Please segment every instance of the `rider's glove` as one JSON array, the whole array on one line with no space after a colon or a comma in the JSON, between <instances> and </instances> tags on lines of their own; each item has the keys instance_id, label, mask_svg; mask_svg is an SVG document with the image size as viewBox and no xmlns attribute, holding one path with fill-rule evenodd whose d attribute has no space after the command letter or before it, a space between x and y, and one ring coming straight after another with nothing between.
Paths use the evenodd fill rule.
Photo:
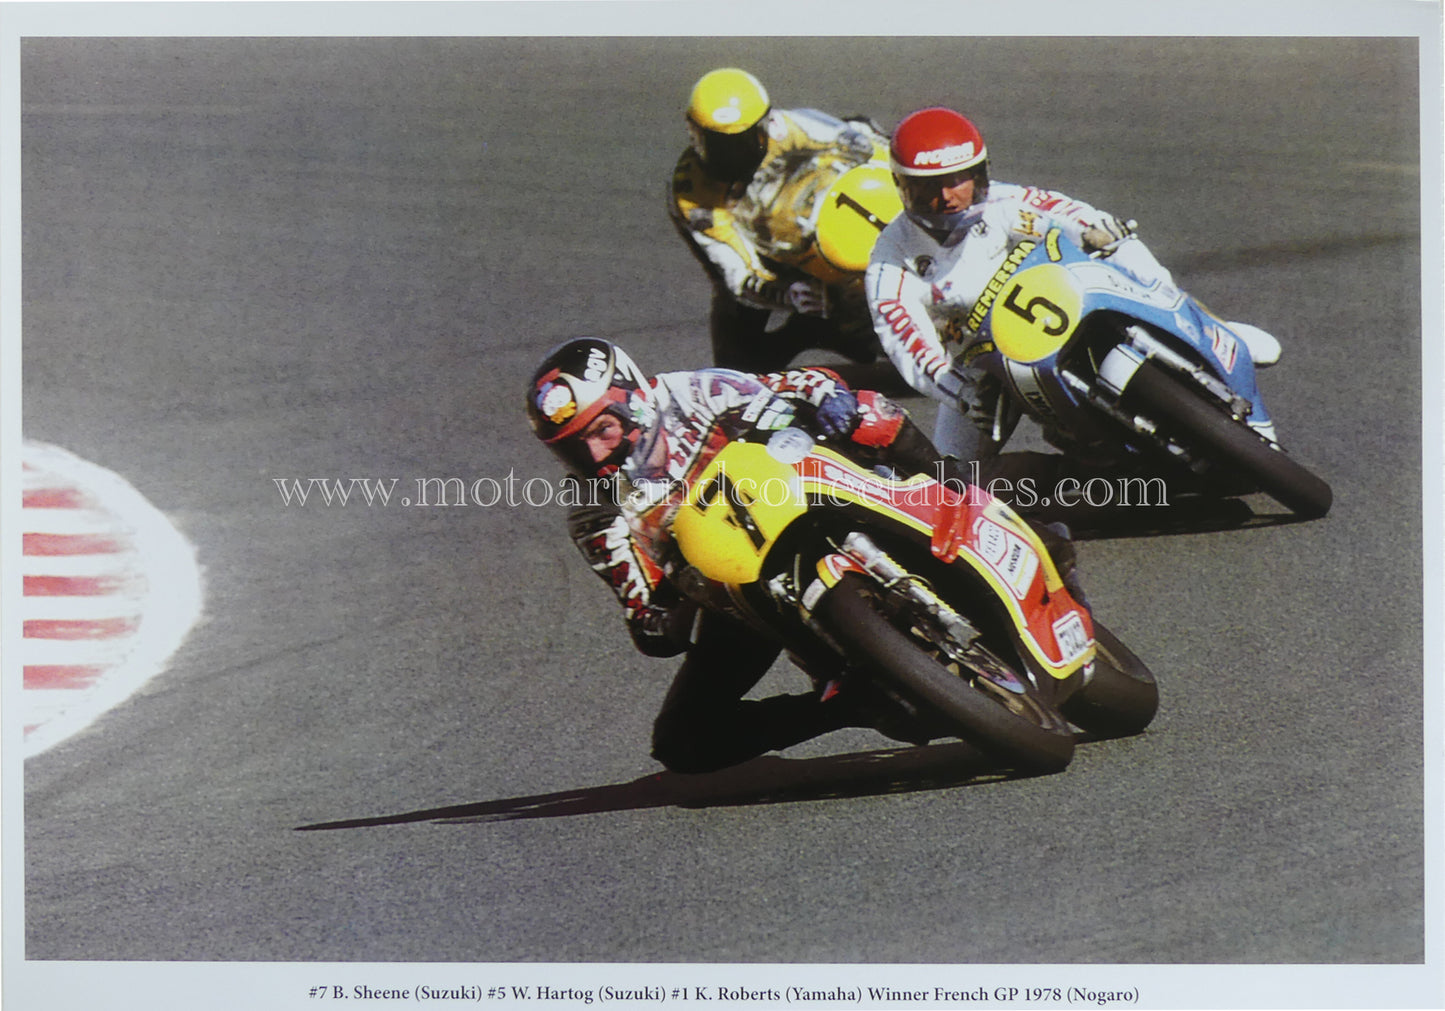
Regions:
<instances>
[{"instance_id":1,"label":"rider's glove","mask_svg":"<svg viewBox=\"0 0 1445 1011\"><path fill-rule=\"evenodd\" d=\"M945 402L949 403L960 413L978 424L994 415L1000 390L996 382L986 373L955 363L935 375L934 382L944 397Z\"/></svg>"},{"instance_id":2,"label":"rider's glove","mask_svg":"<svg viewBox=\"0 0 1445 1011\"><path fill-rule=\"evenodd\" d=\"M860 163L866 162L873 156L874 150L873 141L861 131L856 129L845 130L839 137L838 145L842 152L853 161ZM875 134L882 131L875 130Z\"/></svg>"},{"instance_id":3,"label":"rider's glove","mask_svg":"<svg viewBox=\"0 0 1445 1011\"><path fill-rule=\"evenodd\" d=\"M804 315L822 316L826 315L826 294L825 287L821 281L809 278L792 282L785 291L785 300L792 309Z\"/></svg>"},{"instance_id":4,"label":"rider's glove","mask_svg":"<svg viewBox=\"0 0 1445 1011\"><path fill-rule=\"evenodd\" d=\"M974 384L974 379L955 365L951 365L936 374L934 378L935 384L949 401L958 401L963 395L965 390L970 389Z\"/></svg>"},{"instance_id":5,"label":"rider's glove","mask_svg":"<svg viewBox=\"0 0 1445 1011\"><path fill-rule=\"evenodd\" d=\"M1100 252L1106 254L1111 253L1120 243L1137 235L1137 222L1133 220L1122 221L1108 214L1102 214L1096 222L1084 230L1082 240L1084 251L1091 253Z\"/></svg>"},{"instance_id":6,"label":"rider's glove","mask_svg":"<svg viewBox=\"0 0 1445 1011\"><path fill-rule=\"evenodd\" d=\"M858 399L852 392L845 389L836 389L825 397L816 410L816 421L819 429L826 438L844 438L852 434L862 420Z\"/></svg>"},{"instance_id":7,"label":"rider's glove","mask_svg":"<svg viewBox=\"0 0 1445 1011\"><path fill-rule=\"evenodd\" d=\"M669 606L645 605L638 607L629 614L627 623L636 648L645 655L656 657L671 657L686 651L690 644L691 630L698 607L690 601L682 600Z\"/></svg>"},{"instance_id":8,"label":"rider's glove","mask_svg":"<svg viewBox=\"0 0 1445 1011\"><path fill-rule=\"evenodd\" d=\"M864 390L857 393L859 423L851 434L852 441L861 445L875 447L891 447L907 419L905 411L886 397L875 391Z\"/></svg>"}]
</instances>

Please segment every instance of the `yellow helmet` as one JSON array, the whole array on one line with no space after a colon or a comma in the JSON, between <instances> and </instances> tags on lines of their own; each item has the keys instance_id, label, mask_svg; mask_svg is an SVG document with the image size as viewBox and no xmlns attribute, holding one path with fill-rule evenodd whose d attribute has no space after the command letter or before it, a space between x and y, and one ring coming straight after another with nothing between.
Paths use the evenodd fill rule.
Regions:
<instances>
[{"instance_id":1,"label":"yellow helmet","mask_svg":"<svg viewBox=\"0 0 1445 1011\"><path fill-rule=\"evenodd\" d=\"M770 109L770 100L762 84L751 73L735 68L724 68L711 71L698 80L693 89L687 109L687 119L704 130L729 135L739 134L758 124Z\"/></svg>"},{"instance_id":2,"label":"yellow helmet","mask_svg":"<svg viewBox=\"0 0 1445 1011\"><path fill-rule=\"evenodd\" d=\"M750 177L760 163L766 151L766 118L771 107L769 98L761 83L751 74L737 68L723 68L708 72L694 86L686 111L687 124L693 147L709 174L728 183L743 181Z\"/></svg>"}]
</instances>

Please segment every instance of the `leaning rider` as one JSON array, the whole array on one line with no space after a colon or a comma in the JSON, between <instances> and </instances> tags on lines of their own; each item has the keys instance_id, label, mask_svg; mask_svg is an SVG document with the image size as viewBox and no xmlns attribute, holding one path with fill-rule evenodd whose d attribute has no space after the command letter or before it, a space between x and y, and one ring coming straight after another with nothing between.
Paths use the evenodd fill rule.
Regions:
<instances>
[{"instance_id":1,"label":"leaning rider","mask_svg":"<svg viewBox=\"0 0 1445 1011\"><path fill-rule=\"evenodd\" d=\"M550 351L528 384L526 409L534 431L577 481L609 484L621 477L633 483L683 480L715 425L734 426L733 436L752 427L740 417L747 406L767 399L763 413L791 414L796 425L846 446L848 451L910 473L932 472L938 454L903 410L873 391L852 392L831 370L812 368L758 376L717 368L645 376L626 352L606 340L578 337ZM687 653L654 723L652 754L670 770L694 774L724 768L842 727L870 725L860 698L845 691L825 699L820 691L755 700L742 699L769 670L780 651L777 643L760 636L735 619L704 609L692 635L697 609L679 593L633 535L617 495L575 507L567 517L571 537L592 568L615 590L635 646L647 656L666 657Z\"/></svg>"},{"instance_id":2,"label":"leaning rider","mask_svg":"<svg viewBox=\"0 0 1445 1011\"><path fill-rule=\"evenodd\" d=\"M852 314L837 304L846 294L795 268L812 239L793 206L800 188L811 185L819 158L862 164L880 155L887 142L878 125L860 115L842 119L814 109L775 109L759 79L739 68L719 68L702 76L692 90L685 116L691 143L677 162L670 187L668 207L673 223L712 279L714 288L710 327L715 365L763 373L785 368L801 349L826 347L862 364L876 359L877 343L860 298ZM770 330L773 313L787 313L788 322Z\"/></svg>"}]
</instances>

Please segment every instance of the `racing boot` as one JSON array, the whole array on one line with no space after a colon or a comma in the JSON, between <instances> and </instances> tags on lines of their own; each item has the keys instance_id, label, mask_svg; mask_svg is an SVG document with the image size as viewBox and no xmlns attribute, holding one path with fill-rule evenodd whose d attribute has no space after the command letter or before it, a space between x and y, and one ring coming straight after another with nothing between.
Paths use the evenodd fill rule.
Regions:
<instances>
[{"instance_id":1,"label":"racing boot","mask_svg":"<svg viewBox=\"0 0 1445 1011\"><path fill-rule=\"evenodd\" d=\"M1256 368L1263 368L1273 365L1279 360L1281 353L1281 345L1275 337L1260 328L1244 323L1230 321L1226 324L1246 345Z\"/></svg>"},{"instance_id":2,"label":"racing boot","mask_svg":"<svg viewBox=\"0 0 1445 1011\"><path fill-rule=\"evenodd\" d=\"M858 675L845 675L824 683L819 697L822 705L836 713L843 725L872 729L893 740L918 746L927 745L934 737L924 725L909 712L905 704L884 687Z\"/></svg>"}]
</instances>

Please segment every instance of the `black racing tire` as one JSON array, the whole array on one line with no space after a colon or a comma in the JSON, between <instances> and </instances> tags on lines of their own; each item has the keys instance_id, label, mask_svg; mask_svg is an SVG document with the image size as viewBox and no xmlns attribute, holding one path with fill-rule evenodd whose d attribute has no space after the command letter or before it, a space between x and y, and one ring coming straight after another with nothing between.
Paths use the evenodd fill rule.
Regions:
<instances>
[{"instance_id":1,"label":"black racing tire","mask_svg":"<svg viewBox=\"0 0 1445 1011\"><path fill-rule=\"evenodd\" d=\"M1095 737L1112 738L1136 735L1148 728L1159 708L1159 694L1156 679L1147 666L1107 628L1095 620L1093 624L1096 649L1093 673L1089 680L1063 703L1060 710L1075 725Z\"/></svg>"},{"instance_id":2,"label":"black racing tire","mask_svg":"<svg viewBox=\"0 0 1445 1011\"><path fill-rule=\"evenodd\" d=\"M812 616L842 646L848 659L860 663L895 693L918 707L923 720L983 750L986 754L1016 770L1030 774L1047 774L1064 770L1073 758L1075 739L1070 726L1052 706L1037 699L1038 721L1017 714L943 667L907 633L895 627L876 607L863 576L848 575L824 597Z\"/></svg>"},{"instance_id":3,"label":"black racing tire","mask_svg":"<svg viewBox=\"0 0 1445 1011\"><path fill-rule=\"evenodd\" d=\"M1208 460L1241 470L1257 487L1302 518L1313 519L1326 515L1333 504L1330 486L1280 449L1273 447L1245 424L1237 421L1216 406L1211 405L1197 389L1150 360L1143 363L1129 383L1125 394L1146 416L1183 437L1191 449L1203 454Z\"/></svg>"}]
</instances>

